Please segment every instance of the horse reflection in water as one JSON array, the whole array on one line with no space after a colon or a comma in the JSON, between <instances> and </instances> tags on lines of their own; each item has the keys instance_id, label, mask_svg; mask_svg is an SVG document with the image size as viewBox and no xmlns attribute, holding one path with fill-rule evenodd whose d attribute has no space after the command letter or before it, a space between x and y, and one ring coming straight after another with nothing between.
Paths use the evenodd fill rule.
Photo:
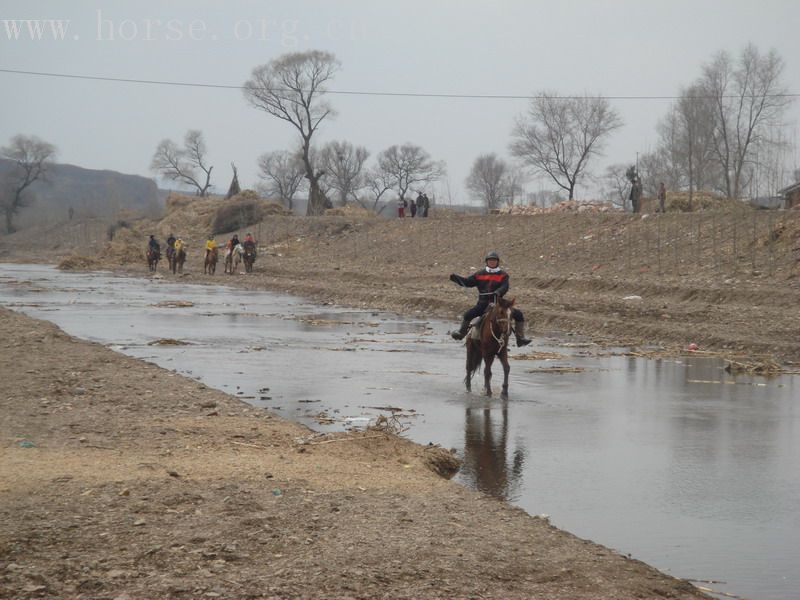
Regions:
<instances>
[{"instance_id":1,"label":"horse reflection in water","mask_svg":"<svg viewBox=\"0 0 800 600\"><path fill-rule=\"evenodd\" d=\"M487 396L492 396L491 380L492 376L492 366L495 356L502 363L504 377L501 394L502 399L508 399L508 381L510 369L508 358L508 342L511 331L511 313L515 300L507 300L503 298L498 298L486 310L479 325L479 336L476 340L471 333L467 335L465 344L467 349L466 364L466 375L464 381L467 391L471 391L471 379L483 361L484 365L484 391Z\"/></svg>"},{"instance_id":2,"label":"horse reflection in water","mask_svg":"<svg viewBox=\"0 0 800 600\"><path fill-rule=\"evenodd\" d=\"M504 405L500 411L501 418L493 422L492 417L498 415L497 409L481 408L467 408L465 424L464 463L461 474L474 482L474 487L483 492L500 499L513 500L515 490L520 483L525 459L525 448L519 445L511 452L509 445L508 408Z\"/></svg>"}]
</instances>

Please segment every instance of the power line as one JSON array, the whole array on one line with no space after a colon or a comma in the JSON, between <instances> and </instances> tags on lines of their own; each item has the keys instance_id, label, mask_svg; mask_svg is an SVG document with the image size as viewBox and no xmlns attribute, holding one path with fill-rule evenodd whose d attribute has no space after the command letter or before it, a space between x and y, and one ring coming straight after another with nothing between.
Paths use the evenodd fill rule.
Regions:
<instances>
[{"instance_id":1,"label":"power line","mask_svg":"<svg viewBox=\"0 0 800 600\"><path fill-rule=\"evenodd\" d=\"M200 88L245 90L245 86L239 85L204 83L110 77L20 70L0 68L0 72L4 73L33 76L140 84ZM327 94L359 96L406 97L434 98L526 100L543 98L543 95L470 94L444 93L392 92L341 90L325 90ZM677 100L684 96L664 95L620 95L616 96L588 96L612 100ZM781 94L767 94L766 97L777 98L795 98L800 97L799 93L783 93ZM580 99L586 96L555 95L555 99ZM716 96L688 96L693 99L714 98ZM741 96L729 95L722 98L738 98ZM746 95L744 97L762 97Z\"/></svg>"}]
</instances>

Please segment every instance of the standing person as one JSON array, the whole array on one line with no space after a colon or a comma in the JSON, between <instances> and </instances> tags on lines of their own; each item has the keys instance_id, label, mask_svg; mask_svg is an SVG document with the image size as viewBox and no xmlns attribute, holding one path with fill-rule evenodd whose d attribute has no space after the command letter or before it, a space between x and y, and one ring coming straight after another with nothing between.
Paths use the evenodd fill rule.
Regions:
<instances>
[{"instance_id":1,"label":"standing person","mask_svg":"<svg viewBox=\"0 0 800 600\"><path fill-rule=\"evenodd\" d=\"M411 216L418 215L420 219L423 217L422 210L422 204L423 206L422 197L422 192L417 192L417 197L416 201L411 201Z\"/></svg>"},{"instance_id":2,"label":"standing person","mask_svg":"<svg viewBox=\"0 0 800 600\"><path fill-rule=\"evenodd\" d=\"M406 199L400 198L399 197L397 206L398 214L398 218L404 218L405 216L405 210L407 203Z\"/></svg>"},{"instance_id":3,"label":"standing person","mask_svg":"<svg viewBox=\"0 0 800 600\"><path fill-rule=\"evenodd\" d=\"M661 182L659 187L658 194L659 210L661 213L665 213L666 190L664 182Z\"/></svg>"},{"instance_id":4,"label":"standing person","mask_svg":"<svg viewBox=\"0 0 800 600\"><path fill-rule=\"evenodd\" d=\"M416 200L416 210L420 217L420 218L423 217L424 207L424 198L422 192L419 192L417 197Z\"/></svg>"},{"instance_id":5,"label":"standing person","mask_svg":"<svg viewBox=\"0 0 800 600\"><path fill-rule=\"evenodd\" d=\"M428 213L430 206L430 202L426 193L424 193L423 196L423 212L422 217L426 218L428 217Z\"/></svg>"},{"instance_id":6,"label":"standing person","mask_svg":"<svg viewBox=\"0 0 800 600\"><path fill-rule=\"evenodd\" d=\"M464 313L460 329L451 333L451 337L457 340L463 339L468 331L471 320L478 316L483 315L490 302L494 301L494 297L503 297L509 288L509 274L499 267L500 260L497 252L491 251L485 257L485 268L468 277L462 277L456 274L450 274L450 280L463 287L477 287L479 291L479 297L476 305ZM524 315L518 308L511 308L511 315L515 323L514 331L518 348L530 344L532 340L525 337Z\"/></svg>"}]
</instances>

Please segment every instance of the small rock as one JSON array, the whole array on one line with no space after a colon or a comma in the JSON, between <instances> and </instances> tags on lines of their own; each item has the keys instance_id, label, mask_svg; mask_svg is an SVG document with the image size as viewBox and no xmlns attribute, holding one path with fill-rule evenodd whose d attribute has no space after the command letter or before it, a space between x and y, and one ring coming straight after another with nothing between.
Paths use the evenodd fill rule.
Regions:
<instances>
[{"instance_id":1,"label":"small rock","mask_svg":"<svg viewBox=\"0 0 800 600\"><path fill-rule=\"evenodd\" d=\"M134 521L133 526L144 526L146 523L146 521L142 519L137 519L139 520Z\"/></svg>"},{"instance_id":2,"label":"small rock","mask_svg":"<svg viewBox=\"0 0 800 600\"><path fill-rule=\"evenodd\" d=\"M76 395L85 395L86 393L86 389L82 387L78 387L74 389L73 393Z\"/></svg>"}]
</instances>

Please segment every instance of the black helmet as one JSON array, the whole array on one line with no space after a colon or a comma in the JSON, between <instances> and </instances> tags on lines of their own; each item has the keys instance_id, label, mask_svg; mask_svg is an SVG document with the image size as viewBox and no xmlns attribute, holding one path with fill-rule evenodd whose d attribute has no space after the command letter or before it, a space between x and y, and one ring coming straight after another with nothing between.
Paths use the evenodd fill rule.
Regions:
<instances>
[{"instance_id":1,"label":"black helmet","mask_svg":"<svg viewBox=\"0 0 800 600\"><path fill-rule=\"evenodd\" d=\"M497 252L493 251L491 251L487 253L485 257L484 262L488 261L490 259L495 259L499 262L500 262L500 258Z\"/></svg>"}]
</instances>

